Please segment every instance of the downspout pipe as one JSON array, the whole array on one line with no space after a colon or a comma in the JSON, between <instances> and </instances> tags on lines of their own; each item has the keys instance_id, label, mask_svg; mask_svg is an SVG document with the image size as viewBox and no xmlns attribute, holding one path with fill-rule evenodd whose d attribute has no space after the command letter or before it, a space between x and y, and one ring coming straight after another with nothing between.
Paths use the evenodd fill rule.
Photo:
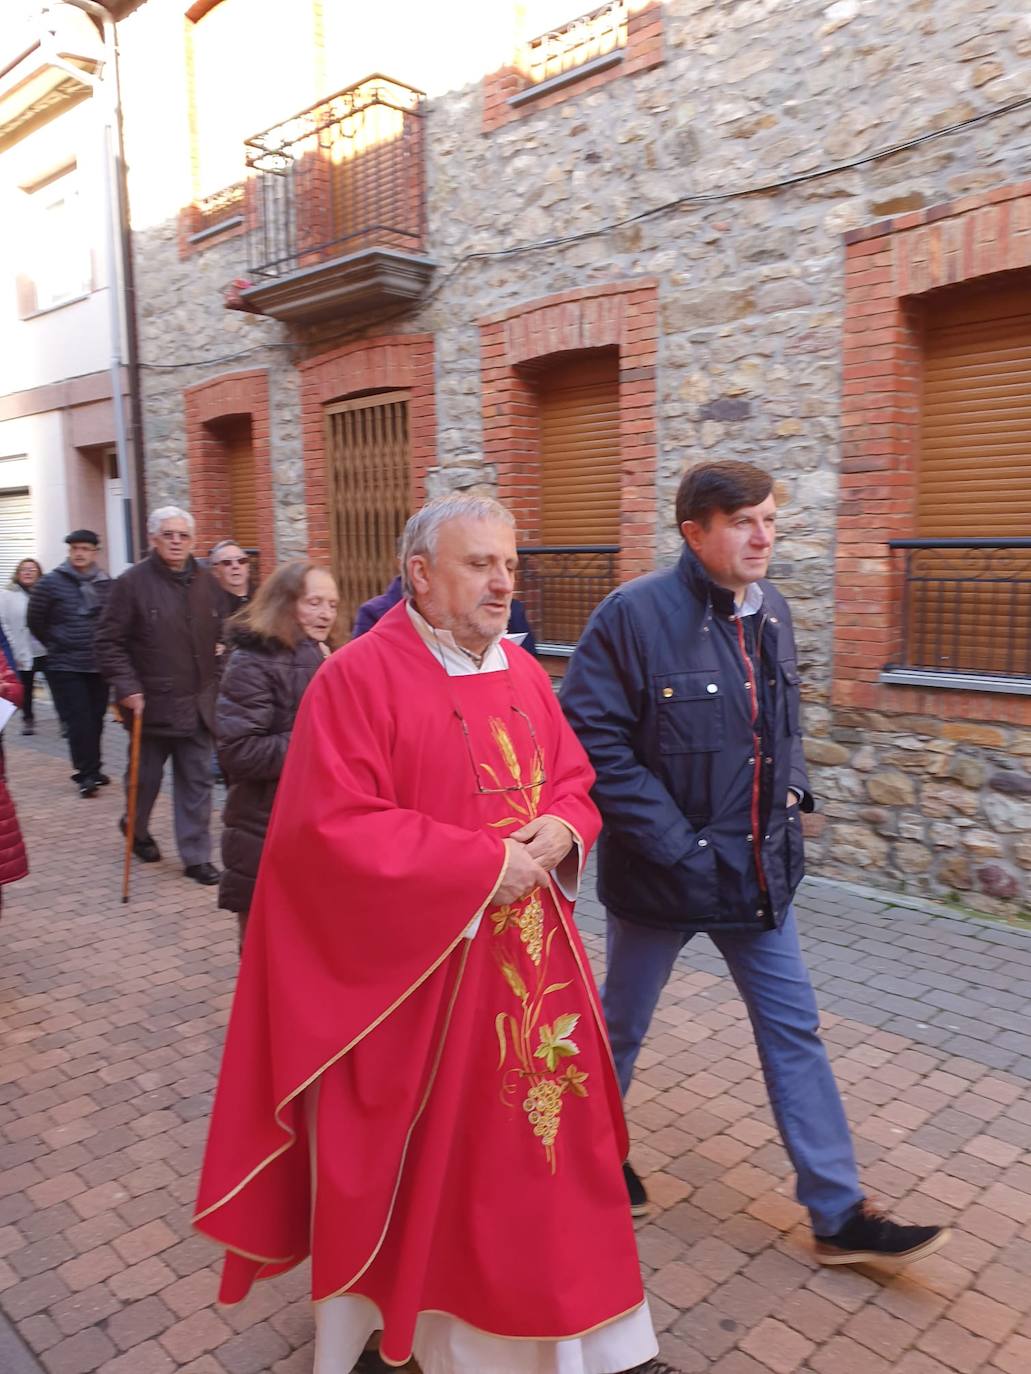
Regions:
<instances>
[{"instance_id":1,"label":"downspout pipe","mask_svg":"<svg viewBox=\"0 0 1031 1374\"><path fill-rule=\"evenodd\" d=\"M46 53L50 64L85 85L101 103L103 115L104 165L110 344L110 371L113 405L117 470L122 493L125 546L129 564L146 541L137 540L133 509L142 505L143 485L142 453L137 432L135 471L130 475L129 449L122 384L123 364L123 341L130 335L126 253L127 223L121 171L123 166L115 27L112 15L95 0L62 0L67 4L84 12L101 26L105 52L103 79L83 71L51 51ZM130 406L135 420L138 415L138 369L129 371ZM43 41L45 53L49 45Z\"/></svg>"}]
</instances>

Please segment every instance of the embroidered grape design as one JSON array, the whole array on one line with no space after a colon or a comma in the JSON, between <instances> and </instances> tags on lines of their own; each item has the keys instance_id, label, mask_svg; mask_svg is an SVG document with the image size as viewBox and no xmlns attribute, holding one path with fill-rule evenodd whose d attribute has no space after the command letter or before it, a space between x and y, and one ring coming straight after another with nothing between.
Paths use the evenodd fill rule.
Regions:
<instances>
[{"instance_id":1,"label":"embroidered grape design","mask_svg":"<svg viewBox=\"0 0 1031 1374\"><path fill-rule=\"evenodd\" d=\"M561 1110L562 1090L556 1083L550 1080L541 1080L531 1086L523 1105L534 1130L534 1135L540 1139L546 1149L554 1143L559 1127L559 1114Z\"/></svg>"}]
</instances>

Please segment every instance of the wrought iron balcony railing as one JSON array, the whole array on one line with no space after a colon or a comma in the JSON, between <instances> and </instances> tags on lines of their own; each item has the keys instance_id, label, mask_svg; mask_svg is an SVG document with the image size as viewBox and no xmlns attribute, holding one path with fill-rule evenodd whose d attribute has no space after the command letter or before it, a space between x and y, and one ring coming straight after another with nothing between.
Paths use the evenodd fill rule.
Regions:
<instances>
[{"instance_id":1,"label":"wrought iron balcony railing","mask_svg":"<svg viewBox=\"0 0 1031 1374\"><path fill-rule=\"evenodd\" d=\"M617 557L620 551L617 545L545 545L519 548L520 566L517 594L523 600L540 652L567 655L572 652L591 612L616 584Z\"/></svg>"},{"instance_id":2,"label":"wrought iron balcony railing","mask_svg":"<svg viewBox=\"0 0 1031 1374\"><path fill-rule=\"evenodd\" d=\"M904 554L901 662L886 665L881 680L905 683L1031 693L1031 538L985 539L907 539L890 541L890 547Z\"/></svg>"},{"instance_id":3,"label":"wrought iron balcony railing","mask_svg":"<svg viewBox=\"0 0 1031 1374\"><path fill-rule=\"evenodd\" d=\"M425 183L421 91L376 74L246 141L247 165L255 175L259 213L250 274L254 285L240 292L247 307L288 319L307 321L338 314L342 305L374 305L392 299L418 296L424 290L433 265L425 256Z\"/></svg>"}]
</instances>

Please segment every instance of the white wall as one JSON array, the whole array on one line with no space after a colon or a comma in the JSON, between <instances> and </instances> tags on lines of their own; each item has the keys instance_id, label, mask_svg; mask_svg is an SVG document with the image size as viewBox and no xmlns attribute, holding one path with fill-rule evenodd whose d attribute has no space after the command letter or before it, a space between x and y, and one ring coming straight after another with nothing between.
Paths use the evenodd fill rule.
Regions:
<instances>
[{"instance_id":1,"label":"white wall","mask_svg":"<svg viewBox=\"0 0 1031 1374\"><path fill-rule=\"evenodd\" d=\"M103 135L97 106L88 99L0 154L0 220L4 225L5 254L0 279L0 396L49 383L106 369L110 359L107 286L107 264ZM76 165L81 231L92 262L92 291L84 299L51 308L26 319L20 319L17 286L18 275L31 275L35 247L30 197L24 189L74 161Z\"/></svg>"},{"instance_id":2,"label":"white wall","mask_svg":"<svg viewBox=\"0 0 1031 1374\"><path fill-rule=\"evenodd\" d=\"M57 411L0 423L0 490L26 487L30 490L36 545L33 554L47 570L66 557L64 537L70 530L61 414ZM0 578L8 576L0 557Z\"/></svg>"}]
</instances>

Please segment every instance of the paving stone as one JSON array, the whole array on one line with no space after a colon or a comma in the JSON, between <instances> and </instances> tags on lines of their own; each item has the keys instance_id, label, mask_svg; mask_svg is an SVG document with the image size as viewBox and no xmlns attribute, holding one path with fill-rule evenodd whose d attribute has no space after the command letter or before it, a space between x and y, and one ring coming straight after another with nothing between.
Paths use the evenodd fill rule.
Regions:
<instances>
[{"instance_id":1,"label":"paving stone","mask_svg":"<svg viewBox=\"0 0 1031 1374\"><path fill-rule=\"evenodd\" d=\"M708 939L690 940L663 997L627 1106L635 1160L647 1175L654 1208L636 1233L666 1359L684 1374L915 1374L1026 1374L1031 1367L1031 1056L1004 1036L1026 1037L1019 1019L1031 995L1031 935L993 931L823 884L806 884L797 905L820 993L826 1042L841 1081L867 1185L913 1221L956 1218L952 1246L895 1277L870 1270L819 1269L765 1094L749 1023L721 958ZM51 873L38 871L4 895L5 966L0 969L0 1143L0 1308L19 1325L33 1374L132 1374L311 1374L313 1329L306 1266L264 1284L236 1308L216 1309L218 1250L189 1229L191 1205L236 960L232 931L212 928L213 894L186 883L173 863L134 872L137 898L124 913L117 904L118 854L110 844L114 807L84 812L63 788L64 762L15 742L9 753L28 840L63 823L70 839ZM74 880L106 853L112 906L83 917ZM600 972L605 918L592 894L579 908L591 961ZM166 797L154 812L157 838L174 852ZM0 1321L0 1371L8 1369Z\"/></svg>"}]
</instances>

